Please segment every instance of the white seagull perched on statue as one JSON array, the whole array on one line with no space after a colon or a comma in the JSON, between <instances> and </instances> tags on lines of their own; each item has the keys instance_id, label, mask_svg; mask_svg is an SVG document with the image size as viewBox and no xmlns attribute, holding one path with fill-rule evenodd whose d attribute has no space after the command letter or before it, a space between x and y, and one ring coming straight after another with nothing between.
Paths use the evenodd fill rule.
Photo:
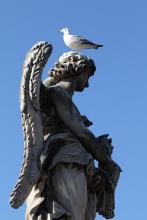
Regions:
<instances>
[{"instance_id":1,"label":"white seagull perched on statue","mask_svg":"<svg viewBox=\"0 0 147 220\"><path fill-rule=\"evenodd\" d=\"M63 39L67 47L68 47L73 50L91 49L98 49L99 47L103 47L103 45L94 43L80 36L76 35L71 35L69 29L66 27L61 29L60 28L59 32L63 32Z\"/></svg>"}]
</instances>

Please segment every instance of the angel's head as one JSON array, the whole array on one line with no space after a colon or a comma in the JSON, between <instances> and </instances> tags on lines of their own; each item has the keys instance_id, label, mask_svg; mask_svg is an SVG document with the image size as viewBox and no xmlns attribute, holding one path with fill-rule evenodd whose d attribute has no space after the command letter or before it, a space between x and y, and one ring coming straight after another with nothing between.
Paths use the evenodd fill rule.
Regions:
<instances>
[{"instance_id":1,"label":"angel's head","mask_svg":"<svg viewBox=\"0 0 147 220\"><path fill-rule=\"evenodd\" d=\"M49 71L49 86L54 85L65 79L70 78L77 78L78 83L77 86L79 83L79 90L77 89L77 91L80 91L80 89L83 90L80 87L80 85L84 85L82 86L84 87L88 86L88 80L94 73L96 69L95 65L93 60L79 53L71 51L71 52L64 53L55 64L53 68Z\"/></svg>"}]
</instances>

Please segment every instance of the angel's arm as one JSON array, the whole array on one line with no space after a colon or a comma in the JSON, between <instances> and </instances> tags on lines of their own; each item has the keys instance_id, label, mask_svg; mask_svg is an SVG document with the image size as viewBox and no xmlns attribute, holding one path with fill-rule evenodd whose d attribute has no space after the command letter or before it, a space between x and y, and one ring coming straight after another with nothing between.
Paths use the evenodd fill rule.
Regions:
<instances>
[{"instance_id":1,"label":"angel's arm","mask_svg":"<svg viewBox=\"0 0 147 220\"><path fill-rule=\"evenodd\" d=\"M88 152L92 154L94 158L103 163L108 161L109 159L103 150L99 145L97 139L93 133L88 129L87 128L83 122L82 118L77 108L73 102L71 98L62 88L58 87L53 87L55 88L49 88L47 92L48 94L49 99L53 101L52 102L56 110L58 115L62 121L69 129L79 140Z\"/></svg>"}]
</instances>

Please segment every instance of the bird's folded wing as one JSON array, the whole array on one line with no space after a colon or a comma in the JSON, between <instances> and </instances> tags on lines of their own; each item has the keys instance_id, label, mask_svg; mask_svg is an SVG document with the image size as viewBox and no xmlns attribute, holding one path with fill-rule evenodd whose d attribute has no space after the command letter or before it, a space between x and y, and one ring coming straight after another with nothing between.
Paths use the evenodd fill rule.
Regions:
<instances>
[{"instance_id":1,"label":"bird's folded wing","mask_svg":"<svg viewBox=\"0 0 147 220\"><path fill-rule=\"evenodd\" d=\"M79 44L94 44L94 43L82 37L77 35L73 35L72 37L71 35L71 41L74 42L78 43Z\"/></svg>"}]
</instances>

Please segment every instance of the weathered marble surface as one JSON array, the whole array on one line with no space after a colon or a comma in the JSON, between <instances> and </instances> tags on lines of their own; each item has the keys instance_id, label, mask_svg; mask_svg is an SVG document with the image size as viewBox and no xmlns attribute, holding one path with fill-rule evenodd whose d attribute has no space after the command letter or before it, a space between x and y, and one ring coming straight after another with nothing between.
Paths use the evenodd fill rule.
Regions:
<instances>
[{"instance_id":1,"label":"weathered marble surface","mask_svg":"<svg viewBox=\"0 0 147 220\"><path fill-rule=\"evenodd\" d=\"M21 86L20 100L24 135L24 159L19 179L11 196L10 203L12 207L17 208L26 201L27 205L26 216L26 220L47 220L51 219L84 220L94 220L97 212L107 218L112 218L114 215L114 194L121 169L111 158L112 150L112 140L106 135L97 137L87 128L93 123L88 120L86 116L82 116L73 102L72 98L75 92L82 92L88 85L88 80L94 73L96 68L93 60L82 54L75 52L64 53L49 72L49 77L43 82L41 82L41 73L52 51L52 46L46 42L38 42L28 53L24 62ZM97 169L94 164L94 158L100 163Z\"/></svg>"}]
</instances>

